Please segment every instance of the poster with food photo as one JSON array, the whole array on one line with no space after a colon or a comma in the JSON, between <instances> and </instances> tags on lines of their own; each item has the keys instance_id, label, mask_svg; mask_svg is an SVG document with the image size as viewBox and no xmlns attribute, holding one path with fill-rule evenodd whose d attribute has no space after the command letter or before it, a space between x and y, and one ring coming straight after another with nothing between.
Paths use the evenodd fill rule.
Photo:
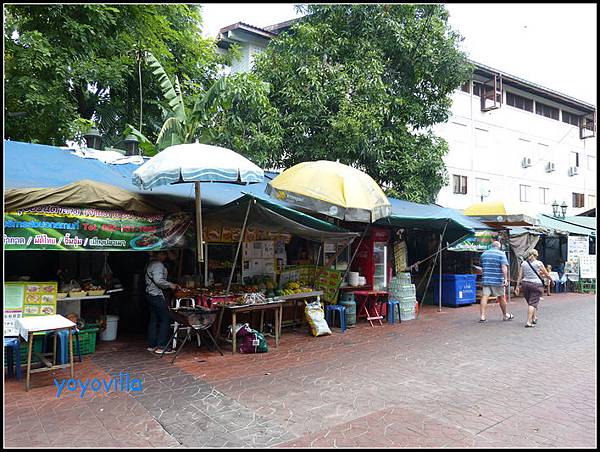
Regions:
<instances>
[{"instance_id":1,"label":"poster with food photo","mask_svg":"<svg viewBox=\"0 0 600 452\"><path fill-rule=\"evenodd\" d=\"M48 315L56 314L57 310L56 309L58 286L58 282L29 282L24 283L23 308L23 316L25 317L29 316Z\"/></svg>"}]
</instances>

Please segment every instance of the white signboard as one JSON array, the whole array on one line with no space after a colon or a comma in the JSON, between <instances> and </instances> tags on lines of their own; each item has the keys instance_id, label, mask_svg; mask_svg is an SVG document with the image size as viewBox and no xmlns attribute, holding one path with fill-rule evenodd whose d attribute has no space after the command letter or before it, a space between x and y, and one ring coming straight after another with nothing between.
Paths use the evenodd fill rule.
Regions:
<instances>
[{"instance_id":1,"label":"white signboard","mask_svg":"<svg viewBox=\"0 0 600 452\"><path fill-rule=\"evenodd\" d=\"M586 236L578 236L568 235L568 261L576 261L579 256L589 254L589 238Z\"/></svg>"},{"instance_id":2,"label":"white signboard","mask_svg":"<svg viewBox=\"0 0 600 452\"><path fill-rule=\"evenodd\" d=\"M579 257L580 278L584 279L596 279L596 255L583 255Z\"/></svg>"}]
</instances>

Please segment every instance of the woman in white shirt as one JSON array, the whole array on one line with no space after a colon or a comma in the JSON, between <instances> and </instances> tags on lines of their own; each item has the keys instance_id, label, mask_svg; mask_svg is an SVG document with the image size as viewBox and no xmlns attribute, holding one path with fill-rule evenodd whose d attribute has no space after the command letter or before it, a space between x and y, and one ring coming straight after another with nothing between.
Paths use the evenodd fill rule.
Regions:
<instances>
[{"instance_id":1,"label":"woman in white shirt","mask_svg":"<svg viewBox=\"0 0 600 452\"><path fill-rule=\"evenodd\" d=\"M517 296L521 288L528 305L528 318L525 327L533 327L537 322L537 309L541 296L543 293L545 283L544 278L551 284L551 278L544 265L541 261L537 260L538 253L535 249L530 251L527 259L523 261L520 267L519 272L516 289Z\"/></svg>"}]
</instances>

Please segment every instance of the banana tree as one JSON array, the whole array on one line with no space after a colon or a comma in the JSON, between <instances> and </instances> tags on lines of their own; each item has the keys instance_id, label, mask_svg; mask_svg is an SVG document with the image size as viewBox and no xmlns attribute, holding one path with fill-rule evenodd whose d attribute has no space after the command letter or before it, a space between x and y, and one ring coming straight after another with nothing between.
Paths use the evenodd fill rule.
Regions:
<instances>
[{"instance_id":1,"label":"banana tree","mask_svg":"<svg viewBox=\"0 0 600 452\"><path fill-rule=\"evenodd\" d=\"M176 75L173 84L160 62L149 52L146 56L146 61L160 84L161 89L168 108L164 108L166 114L166 118L158 135L154 144L140 131L128 123L125 134L132 134L137 137L140 142L140 146L146 155L153 155L169 146L178 144L191 143L202 138L202 129L206 126L212 116L221 108L228 108L219 97L226 87L228 77L223 77L218 80L204 93L196 97L191 112L186 110L178 77Z\"/></svg>"}]
</instances>

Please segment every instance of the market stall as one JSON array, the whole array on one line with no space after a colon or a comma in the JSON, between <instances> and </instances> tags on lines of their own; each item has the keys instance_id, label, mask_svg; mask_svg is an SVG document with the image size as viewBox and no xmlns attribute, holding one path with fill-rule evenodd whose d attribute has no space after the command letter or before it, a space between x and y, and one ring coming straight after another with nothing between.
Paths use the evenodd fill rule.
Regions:
<instances>
[{"instance_id":1,"label":"market stall","mask_svg":"<svg viewBox=\"0 0 600 452\"><path fill-rule=\"evenodd\" d=\"M232 332L241 314L249 313L243 317L256 325L259 321L251 316L252 312L259 311L261 330L266 316L270 326L268 330L278 339L282 326L296 326L304 322L298 308L310 300L332 300L342 273L324 267L320 260L320 251L324 243L332 243L344 249L359 235L260 197L246 195L239 199L204 215L203 233L208 246L207 258L209 263L205 280L209 282L208 287L197 287L192 291L197 296L203 296L207 304L218 307L221 311L216 333L222 339L229 336L233 344ZM230 255L234 255L227 272L214 271L211 267L211 251L217 242L222 247L230 247ZM231 323L230 332L222 331L221 326Z\"/></svg>"}]
</instances>

